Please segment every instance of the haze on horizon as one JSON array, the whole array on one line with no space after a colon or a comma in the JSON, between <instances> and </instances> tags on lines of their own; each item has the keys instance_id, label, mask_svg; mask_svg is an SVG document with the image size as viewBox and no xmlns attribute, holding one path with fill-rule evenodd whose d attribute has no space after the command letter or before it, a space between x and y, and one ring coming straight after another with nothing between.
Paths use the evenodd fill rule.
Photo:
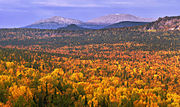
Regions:
<instances>
[{"instance_id":1,"label":"haze on horizon","mask_svg":"<svg viewBox=\"0 0 180 107\"><path fill-rule=\"evenodd\" d=\"M100 1L94 0L0 0L0 28L5 28L20 27L31 24L41 19L49 18L50 17L55 16L59 16L76 19L84 21L87 21L94 18L110 14L117 14L115 13L124 14L130 14L141 17L150 18L155 18L167 16L178 16L180 12L179 4L180 4L179 0L98 0Z\"/></svg>"}]
</instances>

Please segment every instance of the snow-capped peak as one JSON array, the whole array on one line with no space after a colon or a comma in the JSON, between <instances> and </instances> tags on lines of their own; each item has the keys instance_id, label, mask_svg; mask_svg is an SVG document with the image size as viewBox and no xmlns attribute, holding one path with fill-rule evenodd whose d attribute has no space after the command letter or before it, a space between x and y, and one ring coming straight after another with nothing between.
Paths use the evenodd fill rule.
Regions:
<instances>
[{"instance_id":1,"label":"snow-capped peak","mask_svg":"<svg viewBox=\"0 0 180 107\"><path fill-rule=\"evenodd\" d=\"M46 19L41 20L35 23L35 24L42 23L48 23L55 22L55 23L67 25L72 24L77 24L77 25L82 23L84 23L78 20L67 18L66 18L59 16L53 16L53 17Z\"/></svg>"},{"instance_id":2,"label":"snow-capped peak","mask_svg":"<svg viewBox=\"0 0 180 107\"><path fill-rule=\"evenodd\" d=\"M115 13L117 14L112 14L104 16L87 21L90 23L106 24L111 24L118 23L124 21L129 21L144 22L150 22L154 20L150 18L142 18L128 14L121 14Z\"/></svg>"}]
</instances>

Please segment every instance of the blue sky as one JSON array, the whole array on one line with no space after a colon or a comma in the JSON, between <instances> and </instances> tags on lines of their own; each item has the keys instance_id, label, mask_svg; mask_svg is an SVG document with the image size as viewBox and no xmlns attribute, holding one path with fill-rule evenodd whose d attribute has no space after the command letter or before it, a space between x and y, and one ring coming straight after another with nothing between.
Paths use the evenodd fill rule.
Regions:
<instances>
[{"instance_id":1,"label":"blue sky","mask_svg":"<svg viewBox=\"0 0 180 107\"><path fill-rule=\"evenodd\" d=\"M69 18L78 19L84 21L85 21L101 16L109 14L117 14L115 13L124 14L130 14L142 17L151 18L155 18L167 16L175 16L180 15L180 1L178 0L0 0L0 28L17 27L21 27L35 22L41 19L48 18L54 16L61 16Z\"/></svg>"}]
</instances>

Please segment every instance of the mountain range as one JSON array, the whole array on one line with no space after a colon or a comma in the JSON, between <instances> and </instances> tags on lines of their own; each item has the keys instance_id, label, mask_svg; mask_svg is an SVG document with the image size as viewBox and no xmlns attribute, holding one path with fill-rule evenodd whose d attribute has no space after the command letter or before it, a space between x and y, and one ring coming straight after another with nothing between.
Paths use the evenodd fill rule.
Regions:
<instances>
[{"instance_id":1,"label":"mountain range","mask_svg":"<svg viewBox=\"0 0 180 107\"><path fill-rule=\"evenodd\" d=\"M50 18L41 20L34 23L30 25L23 27L24 28L30 28L47 29L55 29L63 27L67 27L68 25L75 24L80 27L92 29L99 29L104 28L112 24L113 24L125 21L142 22L150 22L155 21L155 19L149 18L142 18L128 14L112 14L110 15L104 16L90 20L86 22L81 21L79 20L68 18L63 17L59 16L55 16Z\"/></svg>"}]
</instances>

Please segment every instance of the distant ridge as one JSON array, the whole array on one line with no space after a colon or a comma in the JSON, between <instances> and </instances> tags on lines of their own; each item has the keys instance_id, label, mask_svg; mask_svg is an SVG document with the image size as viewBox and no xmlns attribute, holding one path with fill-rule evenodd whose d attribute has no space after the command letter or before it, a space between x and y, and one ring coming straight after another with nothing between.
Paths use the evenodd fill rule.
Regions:
<instances>
[{"instance_id":1,"label":"distant ridge","mask_svg":"<svg viewBox=\"0 0 180 107\"><path fill-rule=\"evenodd\" d=\"M58 28L58 30L73 30L71 31L76 30L89 30L86 28L80 27L74 24L70 24L72 25L68 25L67 27Z\"/></svg>"},{"instance_id":2,"label":"distant ridge","mask_svg":"<svg viewBox=\"0 0 180 107\"><path fill-rule=\"evenodd\" d=\"M107 28L115 28L128 27L138 26L143 25L150 23L151 22L136 22L128 21L125 21L117 23L104 27Z\"/></svg>"},{"instance_id":3,"label":"distant ridge","mask_svg":"<svg viewBox=\"0 0 180 107\"><path fill-rule=\"evenodd\" d=\"M21 27L24 28L31 28L44 29L56 29L58 27L62 27L65 25L60 25L59 23L55 22L40 22L42 23L27 25L29 26Z\"/></svg>"}]
</instances>

